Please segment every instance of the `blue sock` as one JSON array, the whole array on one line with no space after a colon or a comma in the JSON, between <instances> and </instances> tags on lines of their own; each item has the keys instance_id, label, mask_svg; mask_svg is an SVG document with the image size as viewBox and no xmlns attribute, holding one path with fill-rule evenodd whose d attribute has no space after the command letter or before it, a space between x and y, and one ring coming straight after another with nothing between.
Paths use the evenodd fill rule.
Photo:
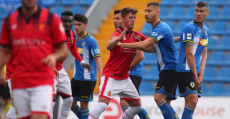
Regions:
<instances>
[{"instance_id":1,"label":"blue sock","mask_svg":"<svg viewBox=\"0 0 230 119\"><path fill-rule=\"evenodd\" d=\"M158 106L160 109L164 117L164 119L173 119L173 114L170 107L167 103L168 102L164 101L160 103L159 102Z\"/></svg>"},{"instance_id":2,"label":"blue sock","mask_svg":"<svg viewBox=\"0 0 230 119\"><path fill-rule=\"evenodd\" d=\"M122 106L122 108L123 114L129 107L129 105L125 105L127 106Z\"/></svg>"},{"instance_id":3,"label":"blue sock","mask_svg":"<svg viewBox=\"0 0 230 119\"><path fill-rule=\"evenodd\" d=\"M138 113L138 115L140 118L141 119L150 119L149 115L145 109L142 109L142 111Z\"/></svg>"},{"instance_id":4,"label":"blue sock","mask_svg":"<svg viewBox=\"0 0 230 119\"><path fill-rule=\"evenodd\" d=\"M83 109L81 109L81 119L88 119L89 113L89 109L87 108Z\"/></svg>"},{"instance_id":5,"label":"blue sock","mask_svg":"<svg viewBox=\"0 0 230 119\"><path fill-rule=\"evenodd\" d=\"M188 105L186 105L184 109L184 111L182 115L182 118L180 119L192 119L193 113L195 109L195 108L192 107Z\"/></svg>"},{"instance_id":6,"label":"blue sock","mask_svg":"<svg viewBox=\"0 0 230 119\"><path fill-rule=\"evenodd\" d=\"M179 119L178 115L177 114L174 109L170 106L171 109L173 114L174 119Z\"/></svg>"},{"instance_id":7,"label":"blue sock","mask_svg":"<svg viewBox=\"0 0 230 119\"><path fill-rule=\"evenodd\" d=\"M79 108L78 104L74 110L74 112L79 119L81 119L81 115L80 106Z\"/></svg>"}]
</instances>

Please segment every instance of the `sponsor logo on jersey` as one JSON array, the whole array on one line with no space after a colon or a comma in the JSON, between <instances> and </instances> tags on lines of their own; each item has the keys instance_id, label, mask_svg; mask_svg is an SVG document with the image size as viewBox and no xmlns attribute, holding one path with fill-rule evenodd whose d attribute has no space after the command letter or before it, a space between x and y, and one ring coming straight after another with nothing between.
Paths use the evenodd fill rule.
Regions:
<instances>
[{"instance_id":1,"label":"sponsor logo on jersey","mask_svg":"<svg viewBox=\"0 0 230 119\"><path fill-rule=\"evenodd\" d=\"M40 22L38 26L39 30L44 30L45 28L45 23L44 22Z\"/></svg>"},{"instance_id":2,"label":"sponsor logo on jersey","mask_svg":"<svg viewBox=\"0 0 230 119\"><path fill-rule=\"evenodd\" d=\"M159 33L153 32L152 32L151 36L157 36L158 34Z\"/></svg>"},{"instance_id":3,"label":"sponsor logo on jersey","mask_svg":"<svg viewBox=\"0 0 230 119\"><path fill-rule=\"evenodd\" d=\"M199 45L206 46L207 46L207 39L199 39Z\"/></svg>"}]
</instances>

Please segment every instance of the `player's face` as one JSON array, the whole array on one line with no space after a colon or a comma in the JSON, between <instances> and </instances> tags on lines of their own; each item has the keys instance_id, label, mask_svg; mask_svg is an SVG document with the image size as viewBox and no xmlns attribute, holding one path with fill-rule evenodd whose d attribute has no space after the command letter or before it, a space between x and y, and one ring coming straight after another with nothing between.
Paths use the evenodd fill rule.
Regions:
<instances>
[{"instance_id":1,"label":"player's face","mask_svg":"<svg viewBox=\"0 0 230 119\"><path fill-rule=\"evenodd\" d=\"M206 7L197 7L196 5L195 10L195 21L199 23L204 22L205 22L207 15L208 17L209 12Z\"/></svg>"},{"instance_id":2,"label":"player's face","mask_svg":"<svg viewBox=\"0 0 230 119\"><path fill-rule=\"evenodd\" d=\"M66 31L70 31L72 27L73 23L73 17L71 16L63 15L61 18L62 21Z\"/></svg>"},{"instance_id":3,"label":"player's face","mask_svg":"<svg viewBox=\"0 0 230 119\"><path fill-rule=\"evenodd\" d=\"M151 6L146 6L145 11L145 18L147 23L151 23L152 22L156 19L157 14L157 10L155 9L154 9L153 5L149 5Z\"/></svg>"},{"instance_id":4,"label":"player's face","mask_svg":"<svg viewBox=\"0 0 230 119\"><path fill-rule=\"evenodd\" d=\"M121 26L122 22L121 17L121 13L117 13L119 14L115 14L114 17L114 25L117 30L118 25L119 26Z\"/></svg>"},{"instance_id":5,"label":"player's face","mask_svg":"<svg viewBox=\"0 0 230 119\"><path fill-rule=\"evenodd\" d=\"M83 24L85 23L79 21L75 21L75 30L76 34L80 34L84 33L85 29L86 31L87 24Z\"/></svg>"},{"instance_id":6,"label":"player's face","mask_svg":"<svg viewBox=\"0 0 230 119\"><path fill-rule=\"evenodd\" d=\"M36 4L37 0L21 0L22 4L22 6L28 9L30 9L36 6Z\"/></svg>"},{"instance_id":7,"label":"player's face","mask_svg":"<svg viewBox=\"0 0 230 119\"><path fill-rule=\"evenodd\" d=\"M123 18L122 16L122 21L124 24L126 28L127 26L127 29L133 29L134 27L135 20L136 18L136 14L132 14L130 11L129 14L128 14Z\"/></svg>"}]
</instances>

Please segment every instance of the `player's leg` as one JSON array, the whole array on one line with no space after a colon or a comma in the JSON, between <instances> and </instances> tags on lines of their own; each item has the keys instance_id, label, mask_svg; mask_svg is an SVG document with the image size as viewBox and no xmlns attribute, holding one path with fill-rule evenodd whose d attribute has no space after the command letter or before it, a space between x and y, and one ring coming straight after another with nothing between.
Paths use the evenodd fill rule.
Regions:
<instances>
[{"instance_id":1,"label":"player's leg","mask_svg":"<svg viewBox=\"0 0 230 119\"><path fill-rule=\"evenodd\" d=\"M119 87L119 81L116 81L115 79L103 76L102 75L101 80L100 89L99 98L98 102L94 108L90 113L88 119L98 119L100 115L104 112L107 107L109 103L111 98L116 94L117 94L121 91L121 87Z\"/></svg>"},{"instance_id":2,"label":"player's leg","mask_svg":"<svg viewBox=\"0 0 230 119\"><path fill-rule=\"evenodd\" d=\"M166 101L166 96L168 96L168 98L174 99L176 98L175 93L177 85L177 75L175 71L173 70L165 70L159 73L159 79L157 83L156 90L154 95L154 99L161 111L165 119L173 119L173 113L172 109L168 103Z\"/></svg>"},{"instance_id":3,"label":"player's leg","mask_svg":"<svg viewBox=\"0 0 230 119\"><path fill-rule=\"evenodd\" d=\"M88 103L93 100L93 92L95 87L96 81L79 81L81 82L80 85L81 83L80 88L80 94L79 98L81 110L81 119L87 119L89 115Z\"/></svg>"},{"instance_id":4,"label":"player's leg","mask_svg":"<svg viewBox=\"0 0 230 119\"><path fill-rule=\"evenodd\" d=\"M29 88L28 90L30 94L30 106L32 114L31 119L46 119L50 117L50 111L52 107L53 95L53 86L48 85L44 85L42 86L38 86L34 88Z\"/></svg>"},{"instance_id":5,"label":"player's leg","mask_svg":"<svg viewBox=\"0 0 230 119\"><path fill-rule=\"evenodd\" d=\"M16 111L14 105L12 104L9 111L8 111L6 116L7 118L16 119ZM11 79L8 79L7 81L8 85L11 98L13 100L12 90L11 85Z\"/></svg>"},{"instance_id":6,"label":"player's leg","mask_svg":"<svg viewBox=\"0 0 230 119\"><path fill-rule=\"evenodd\" d=\"M28 93L27 89L16 89L12 90L13 97L14 97L13 101L15 108L15 112L17 112L17 118L20 119L29 119L31 118L31 114L30 101L31 103L29 92Z\"/></svg>"},{"instance_id":7,"label":"player's leg","mask_svg":"<svg viewBox=\"0 0 230 119\"><path fill-rule=\"evenodd\" d=\"M71 109L72 104L73 100L71 88L70 80L68 75L64 69L60 69L62 70L58 71L59 73L59 83L57 85L57 93L60 94L63 100L63 102L61 106L59 117L59 119L66 119L68 117L70 109Z\"/></svg>"},{"instance_id":8,"label":"player's leg","mask_svg":"<svg viewBox=\"0 0 230 119\"><path fill-rule=\"evenodd\" d=\"M136 89L139 95L140 95L139 90L140 85L142 80L142 77L138 76L136 76L130 75L130 78ZM137 114L139 115L138 116L142 119L149 119L149 115L145 109L143 108L141 112Z\"/></svg>"},{"instance_id":9,"label":"player's leg","mask_svg":"<svg viewBox=\"0 0 230 119\"><path fill-rule=\"evenodd\" d=\"M182 119L192 119L193 114L196 107L197 101L198 103L198 98L197 91L195 85L195 80L193 74L190 72L178 72L178 83L180 95L181 97L185 97L185 106L184 111L182 115Z\"/></svg>"},{"instance_id":10,"label":"player's leg","mask_svg":"<svg viewBox=\"0 0 230 119\"><path fill-rule=\"evenodd\" d=\"M5 107L7 111L8 112L11 106L11 98L9 90L8 83L7 86L4 87L2 84L0 87L0 91L2 95L3 100L4 98L5 103Z\"/></svg>"},{"instance_id":11,"label":"player's leg","mask_svg":"<svg viewBox=\"0 0 230 119\"><path fill-rule=\"evenodd\" d=\"M120 81L121 83L121 85L120 85L122 88L123 89L121 93L119 93L119 95L122 99L126 100L130 107L123 113L122 118L127 119L133 119L136 114L140 113L143 109L141 105L141 103L139 95L135 87L130 78L128 78L128 79Z\"/></svg>"},{"instance_id":12,"label":"player's leg","mask_svg":"<svg viewBox=\"0 0 230 119\"><path fill-rule=\"evenodd\" d=\"M53 119L53 109L55 105L56 101L57 89L57 85L59 81L59 79L58 81L55 77L54 81L53 92L53 98L52 107L50 113L50 119Z\"/></svg>"},{"instance_id":13,"label":"player's leg","mask_svg":"<svg viewBox=\"0 0 230 119\"><path fill-rule=\"evenodd\" d=\"M174 119L179 119L179 117L176 112L171 105L172 98L169 98L172 96L167 95L165 100L166 100L167 103L170 107L173 114Z\"/></svg>"},{"instance_id":14,"label":"player's leg","mask_svg":"<svg viewBox=\"0 0 230 119\"><path fill-rule=\"evenodd\" d=\"M76 115L79 119L81 119L81 110L79 105L77 105L77 101L79 100L80 94L80 81L73 79L71 81L71 87L72 91L73 101L71 108L71 109Z\"/></svg>"}]
</instances>

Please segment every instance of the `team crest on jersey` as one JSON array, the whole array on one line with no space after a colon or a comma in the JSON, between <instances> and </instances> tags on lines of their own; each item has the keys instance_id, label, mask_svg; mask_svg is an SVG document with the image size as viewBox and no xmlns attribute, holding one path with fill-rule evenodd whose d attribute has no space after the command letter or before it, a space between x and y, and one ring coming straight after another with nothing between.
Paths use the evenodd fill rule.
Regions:
<instances>
[{"instance_id":1,"label":"team crest on jersey","mask_svg":"<svg viewBox=\"0 0 230 119\"><path fill-rule=\"evenodd\" d=\"M45 23L44 22L40 22L38 26L39 30L44 30L45 28Z\"/></svg>"},{"instance_id":2,"label":"team crest on jersey","mask_svg":"<svg viewBox=\"0 0 230 119\"><path fill-rule=\"evenodd\" d=\"M109 91L108 94L108 96L111 96L111 91Z\"/></svg>"},{"instance_id":3,"label":"team crest on jersey","mask_svg":"<svg viewBox=\"0 0 230 119\"><path fill-rule=\"evenodd\" d=\"M193 82L191 82L190 85L193 89L195 87L195 83Z\"/></svg>"},{"instance_id":4,"label":"team crest on jersey","mask_svg":"<svg viewBox=\"0 0 230 119\"><path fill-rule=\"evenodd\" d=\"M74 39L72 39L71 43L73 44L74 43Z\"/></svg>"},{"instance_id":5,"label":"team crest on jersey","mask_svg":"<svg viewBox=\"0 0 230 119\"><path fill-rule=\"evenodd\" d=\"M86 43L84 42L82 42L82 47L85 46Z\"/></svg>"}]
</instances>

